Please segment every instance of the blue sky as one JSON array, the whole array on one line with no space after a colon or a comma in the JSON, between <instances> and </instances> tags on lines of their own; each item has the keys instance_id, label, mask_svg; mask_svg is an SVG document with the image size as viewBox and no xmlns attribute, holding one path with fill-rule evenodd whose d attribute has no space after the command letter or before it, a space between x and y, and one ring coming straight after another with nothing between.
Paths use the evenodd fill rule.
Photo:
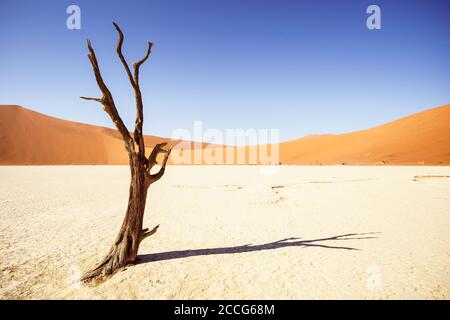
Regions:
<instances>
[{"instance_id":1,"label":"blue sky","mask_svg":"<svg viewBox=\"0 0 450 320\"><path fill-rule=\"evenodd\" d=\"M112 127L110 120L98 104L80 100L79 96L100 96L87 57L86 38L90 38L93 42L104 78L114 96L120 112L130 129L134 120L134 98L124 70L115 52L117 36L110 21L117 21L125 34L124 53L130 62L142 58L148 39L154 42L153 54L141 70L141 85L145 106L145 134L168 136L177 128L192 129L194 120L202 120L205 128L279 128L282 141L314 133L341 133L370 127L435 106L450 103L450 4L448 0L406 1L355 0L329 1L251 0L119 1L44 1L0 0L0 104L18 104L43 113L70 120ZM372 3L381 7L382 30L368 30L366 26L366 9ZM66 29L66 9L71 3L81 7L81 30Z\"/></svg>"}]
</instances>

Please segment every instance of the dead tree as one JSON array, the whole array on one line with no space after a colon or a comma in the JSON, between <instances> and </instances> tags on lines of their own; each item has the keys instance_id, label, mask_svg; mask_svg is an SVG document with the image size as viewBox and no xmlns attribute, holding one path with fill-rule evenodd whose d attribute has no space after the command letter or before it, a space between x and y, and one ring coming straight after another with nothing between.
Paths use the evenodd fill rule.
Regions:
<instances>
[{"instance_id":1,"label":"dead tree","mask_svg":"<svg viewBox=\"0 0 450 320\"><path fill-rule=\"evenodd\" d=\"M166 143L157 144L146 158L143 132L143 105L139 81L139 70L141 66L148 58L151 52L152 43L148 42L146 54L141 60L133 63L133 75L122 51L122 46L124 38L122 31L117 24L113 22L119 37L117 47L117 53L124 67L130 82L134 90L136 106L136 115L134 131L131 135L121 118L116 107L113 97L103 80L94 50L90 41L88 39L89 58L99 88L102 94L101 98L80 97L83 99L96 101L102 104L104 110L109 116L122 137L129 159L129 164L131 172L131 181L129 189L128 206L123 223L118 235L106 257L93 269L83 275L82 282L99 277L110 275L119 269L135 261L141 241L156 232L159 225L150 230L147 228L143 229L143 219L148 189L151 184L157 181L163 176L168 158L171 150L166 148ZM151 175L151 169L157 162L157 156L161 153L165 154L161 166L157 173Z\"/></svg>"}]
</instances>

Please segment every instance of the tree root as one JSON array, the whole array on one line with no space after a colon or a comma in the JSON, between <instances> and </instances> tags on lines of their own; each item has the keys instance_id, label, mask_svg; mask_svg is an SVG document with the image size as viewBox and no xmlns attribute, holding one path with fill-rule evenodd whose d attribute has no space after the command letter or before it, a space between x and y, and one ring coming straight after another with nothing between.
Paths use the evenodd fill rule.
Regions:
<instances>
[{"instance_id":1,"label":"tree root","mask_svg":"<svg viewBox=\"0 0 450 320\"><path fill-rule=\"evenodd\" d=\"M95 280L101 281L127 266L135 262L138 251L134 252L133 247L138 247L141 241L155 233L159 227L159 224L151 230L147 228L143 229L141 239L138 240L139 243L133 243L134 239L131 237L122 237L121 241L116 242L104 259L93 269L85 273L80 280L83 282L88 282Z\"/></svg>"}]
</instances>

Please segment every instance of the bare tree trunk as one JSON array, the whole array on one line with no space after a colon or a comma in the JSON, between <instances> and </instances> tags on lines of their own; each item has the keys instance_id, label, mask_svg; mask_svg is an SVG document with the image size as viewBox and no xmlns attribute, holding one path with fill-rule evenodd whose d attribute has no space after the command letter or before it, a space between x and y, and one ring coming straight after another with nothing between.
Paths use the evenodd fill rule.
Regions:
<instances>
[{"instance_id":1,"label":"bare tree trunk","mask_svg":"<svg viewBox=\"0 0 450 320\"><path fill-rule=\"evenodd\" d=\"M82 281L87 281L98 277L102 277L113 274L117 270L135 261L141 241L156 232L159 225L151 230L142 228L148 189L150 185L158 180L163 176L168 158L171 150L164 149L165 143L157 144L153 149L150 156L146 159L144 140L142 131L143 121L143 106L139 83L139 68L148 58L153 44L149 42L146 54L143 59L133 64L134 70L134 78L122 53L123 34L117 24L113 23L119 35L119 41L117 47L117 52L135 92L136 104L136 117L134 133L132 137L120 117L111 94L103 80L95 53L88 39L89 56L98 86L103 94L103 98L94 98L80 97L86 100L92 100L102 103L104 108L121 134L125 144L125 148L128 153L131 176L128 205L124 220L118 235L109 252L103 260L93 269L89 271L82 277ZM158 153L164 153L164 158L159 172L155 174L150 173L151 169L157 162Z\"/></svg>"}]
</instances>

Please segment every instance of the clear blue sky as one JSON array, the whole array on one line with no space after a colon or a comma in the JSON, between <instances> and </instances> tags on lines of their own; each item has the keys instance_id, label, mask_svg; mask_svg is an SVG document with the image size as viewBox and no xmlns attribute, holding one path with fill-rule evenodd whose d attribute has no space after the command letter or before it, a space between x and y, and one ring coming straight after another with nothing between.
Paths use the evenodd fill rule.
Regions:
<instances>
[{"instance_id":1,"label":"clear blue sky","mask_svg":"<svg viewBox=\"0 0 450 320\"><path fill-rule=\"evenodd\" d=\"M86 37L92 40L104 75L124 119L131 129L134 118L133 93L115 51L117 35L110 21L117 21L125 34L124 53L130 62L141 58L145 51L146 41L151 40L155 44L151 57L141 69L141 84L145 105L145 133L167 136L176 128L192 128L193 120L202 120L207 128L279 128L282 140L293 139L309 133L340 133L366 128L435 106L450 103L450 0L409 1L393 0L290 1L286 0L120 1L42 1L0 0L0 104L19 104L40 112L66 119L112 127L110 121L97 103L79 100L79 96L100 96L87 58ZM366 28L366 9L371 3L381 6L382 29L373 31ZM67 30L66 25L66 9L71 3L81 6L81 30Z\"/></svg>"}]
</instances>

